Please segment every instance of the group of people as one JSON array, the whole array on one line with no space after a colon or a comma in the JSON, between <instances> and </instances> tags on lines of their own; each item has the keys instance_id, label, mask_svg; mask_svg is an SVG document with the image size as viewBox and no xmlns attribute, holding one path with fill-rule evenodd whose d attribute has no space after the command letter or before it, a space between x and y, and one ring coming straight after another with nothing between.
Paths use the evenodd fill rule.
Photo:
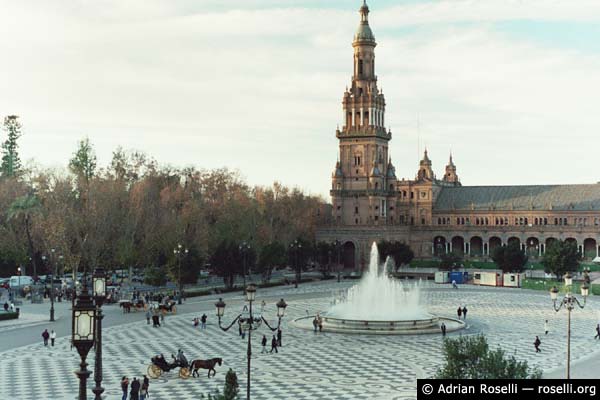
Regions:
<instances>
[{"instance_id":1,"label":"group of people","mask_svg":"<svg viewBox=\"0 0 600 400\"><path fill-rule=\"evenodd\" d=\"M192 320L193 324L193 325L196 329L201 322L201 329L206 329L207 314L203 314L200 318L196 317Z\"/></svg>"},{"instance_id":2,"label":"group of people","mask_svg":"<svg viewBox=\"0 0 600 400\"><path fill-rule=\"evenodd\" d=\"M122 396L122 400L127 400L129 395L129 400L144 400L148 397L149 391L149 380L145 374L141 383L135 376L131 382L130 382L127 376L123 376L121 382ZM128 394L128 389L130 390Z\"/></svg>"},{"instance_id":3,"label":"group of people","mask_svg":"<svg viewBox=\"0 0 600 400\"><path fill-rule=\"evenodd\" d=\"M49 333L47 329L45 329L42 334L42 335L44 346L48 347L48 341L49 339L52 347L53 347L55 343L56 337L56 332L53 330Z\"/></svg>"},{"instance_id":4,"label":"group of people","mask_svg":"<svg viewBox=\"0 0 600 400\"><path fill-rule=\"evenodd\" d=\"M322 332L323 326L323 321L321 316L319 315L321 314L317 314L314 318L312 324L313 322L313 327L315 334L317 331Z\"/></svg>"},{"instance_id":5,"label":"group of people","mask_svg":"<svg viewBox=\"0 0 600 400\"><path fill-rule=\"evenodd\" d=\"M7 302L4 303L3 307L5 312L15 312L16 310L14 303L11 300L10 304Z\"/></svg>"},{"instance_id":6,"label":"group of people","mask_svg":"<svg viewBox=\"0 0 600 400\"><path fill-rule=\"evenodd\" d=\"M271 340L271 349L269 353L272 353L274 350L277 354L278 352L278 347L282 347L282 331L279 327L276 334L278 335L273 335L273 336ZM266 347L268 341L265 334L263 337L261 341L262 349L261 354L267 352Z\"/></svg>"},{"instance_id":7,"label":"group of people","mask_svg":"<svg viewBox=\"0 0 600 400\"><path fill-rule=\"evenodd\" d=\"M468 311L466 305L461 308L460 305L457 310L458 319L460 320L462 315L463 320L466 320L467 313Z\"/></svg>"},{"instance_id":8,"label":"group of people","mask_svg":"<svg viewBox=\"0 0 600 400\"><path fill-rule=\"evenodd\" d=\"M147 325L148 324L149 326L151 318L152 320L153 327L157 328L161 326L161 322L162 323L164 324L165 316L166 313L163 309L162 313L159 307L155 307L151 307L150 306L146 312Z\"/></svg>"}]
</instances>

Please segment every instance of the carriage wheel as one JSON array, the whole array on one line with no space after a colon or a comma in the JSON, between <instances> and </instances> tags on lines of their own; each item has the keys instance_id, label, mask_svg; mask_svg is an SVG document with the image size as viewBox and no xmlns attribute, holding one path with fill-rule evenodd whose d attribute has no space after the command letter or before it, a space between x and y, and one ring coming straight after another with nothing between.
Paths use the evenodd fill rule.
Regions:
<instances>
[{"instance_id":1,"label":"carriage wheel","mask_svg":"<svg viewBox=\"0 0 600 400\"><path fill-rule=\"evenodd\" d=\"M161 368L153 364L149 366L147 370L148 374L149 377L155 379L159 378L161 376L162 372Z\"/></svg>"},{"instance_id":2,"label":"carriage wheel","mask_svg":"<svg viewBox=\"0 0 600 400\"><path fill-rule=\"evenodd\" d=\"M184 379L188 379L190 376L190 369L186 367L181 367L179 373L180 378Z\"/></svg>"}]
</instances>

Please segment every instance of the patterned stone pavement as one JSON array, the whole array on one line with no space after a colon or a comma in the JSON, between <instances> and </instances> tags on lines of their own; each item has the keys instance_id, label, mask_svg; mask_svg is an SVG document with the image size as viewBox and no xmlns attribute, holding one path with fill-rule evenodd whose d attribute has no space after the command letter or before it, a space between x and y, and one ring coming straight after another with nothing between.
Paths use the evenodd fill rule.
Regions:
<instances>
[{"instance_id":1,"label":"patterned stone pavement","mask_svg":"<svg viewBox=\"0 0 600 400\"><path fill-rule=\"evenodd\" d=\"M339 284L332 284L306 285L295 291L289 288L275 288L259 292L258 299L267 298L266 317L275 317L275 303L278 297L285 296L289 305L283 329L283 346L278 354L261 354L260 340L265 333L270 338L268 329L264 328L253 335L252 392L253 399L416 399L416 379L433 375L441 362L441 335L395 336L344 335L323 332L319 334L289 326L287 322L293 319L327 309L333 290L339 288ZM182 347L188 359L222 357L224 361L215 378L208 379L205 372L198 378L182 380L173 371L150 383L151 399L197 399L218 387L222 388L227 368L237 371L241 392L245 392L246 370L246 341L241 339L234 328L225 334L217 328L212 303L205 302L196 313L168 316L163 327L154 329L143 321L103 329L103 362L105 394L107 399L120 399L119 381L123 375L140 377L145 374L151 356L158 353L169 355ZM468 328L452 335L485 333L492 348L499 346L517 357L545 370L563 366L565 358L566 312L553 312L548 294L515 289L485 288L463 286L458 290L434 284L425 284L424 296L432 313L453 318L458 305L466 305L468 309ZM76 399L78 381L73 373L78 367L78 354L70 346L67 338L59 338L57 346L45 348L40 343L1 352L0 389L1 397L16 400L41 399ZM600 344L593 340L600 302L592 298L585 310L575 310L572 320L572 356L574 360L600 350ZM229 322L241 305L240 295L227 300L228 304L225 320ZM192 327L192 317L209 314L209 324L205 331ZM542 353L536 354L532 346L536 334L542 339ZM546 318L550 323L550 334L544 337L543 324ZM93 368L94 360L90 353L89 368Z\"/></svg>"}]
</instances>

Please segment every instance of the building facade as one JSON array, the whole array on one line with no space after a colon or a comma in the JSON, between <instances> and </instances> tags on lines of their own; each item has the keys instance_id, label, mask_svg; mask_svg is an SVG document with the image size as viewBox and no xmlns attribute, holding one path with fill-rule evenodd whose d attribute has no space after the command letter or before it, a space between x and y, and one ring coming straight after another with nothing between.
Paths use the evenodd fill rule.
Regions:
<instances>
[{"instance_id":1,"label":"building facade","mask_svg":"<svg viewBox=\"0 0 600 400\"><path fill-rule=\"evenodd\" d=\"M591 259L598 256L600 239L600 184L576 185L484 186L462 186L451 154L441 180L436 177L426 149L420 162L414 179L398 179L388 148L392 135L391 130L385 128L385 98L377 83L375 56L376 41L368 22L369 9L365 1L360 9L360 22L352 44L354 51L353 75L351 86L344 92L342 101L344 125L335 131L339 142L339 157L333 172L331 189L332 207L331 219L317 231L317 241L342 241L345 268L362 269L367 264L371 242L382 240L396 240L409 244L418 258L431 258L451 251L472 259L488 260L495 247L512 242L518 243L533 260L541 257L552 240L570 240L576 242L584 258Z\"/></svg>"}]
</instances>

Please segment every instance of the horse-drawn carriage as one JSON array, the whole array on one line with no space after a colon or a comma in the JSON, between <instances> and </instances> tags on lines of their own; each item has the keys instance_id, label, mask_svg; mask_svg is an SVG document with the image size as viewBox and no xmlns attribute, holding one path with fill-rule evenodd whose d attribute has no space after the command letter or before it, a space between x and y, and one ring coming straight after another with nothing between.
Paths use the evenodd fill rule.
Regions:
<instances>
[{"instance_id":1,"label":"horse-drawn carriage","mask_svg":"<svg viewBox=\"0 0 600 400\"><path fill-rule=\"evenodd\" d=\"M189 363L176 360L172 363L168 363L162 356L156 356L151 358L151 363L148 367L147 371L150 378L156 379L160 377L163 372L168 372L176 368L179 368L179 377L183 379L188 379L190 376L190 372Z\"/></svg>"},{"instance_id":2,"label":"horse-drawn carriage","mask_svg":"<svg viewBox=\"0 0 600 400\"><path fill-rule=\"evenodd\" d=\"M132 308L135 311L142 311L147 310L147 304L141 299L140 299L132 301L130 300L120 300L119 302L119 306L123 309L123 313L127 313L131 312Z\"/></svg>"},{"instance_id":3,"label":"horse-drawn carriage","mask_svg":"<svg viewBox=\"0 0 600 400\"><path fill-rule=\"evenodd\" d=\"M163 304L159 304L157 307L159 311L163 313L170 312L174 314L178 313L177 312L176 301L168 300Z\"/></svg>"}]
</instances>

